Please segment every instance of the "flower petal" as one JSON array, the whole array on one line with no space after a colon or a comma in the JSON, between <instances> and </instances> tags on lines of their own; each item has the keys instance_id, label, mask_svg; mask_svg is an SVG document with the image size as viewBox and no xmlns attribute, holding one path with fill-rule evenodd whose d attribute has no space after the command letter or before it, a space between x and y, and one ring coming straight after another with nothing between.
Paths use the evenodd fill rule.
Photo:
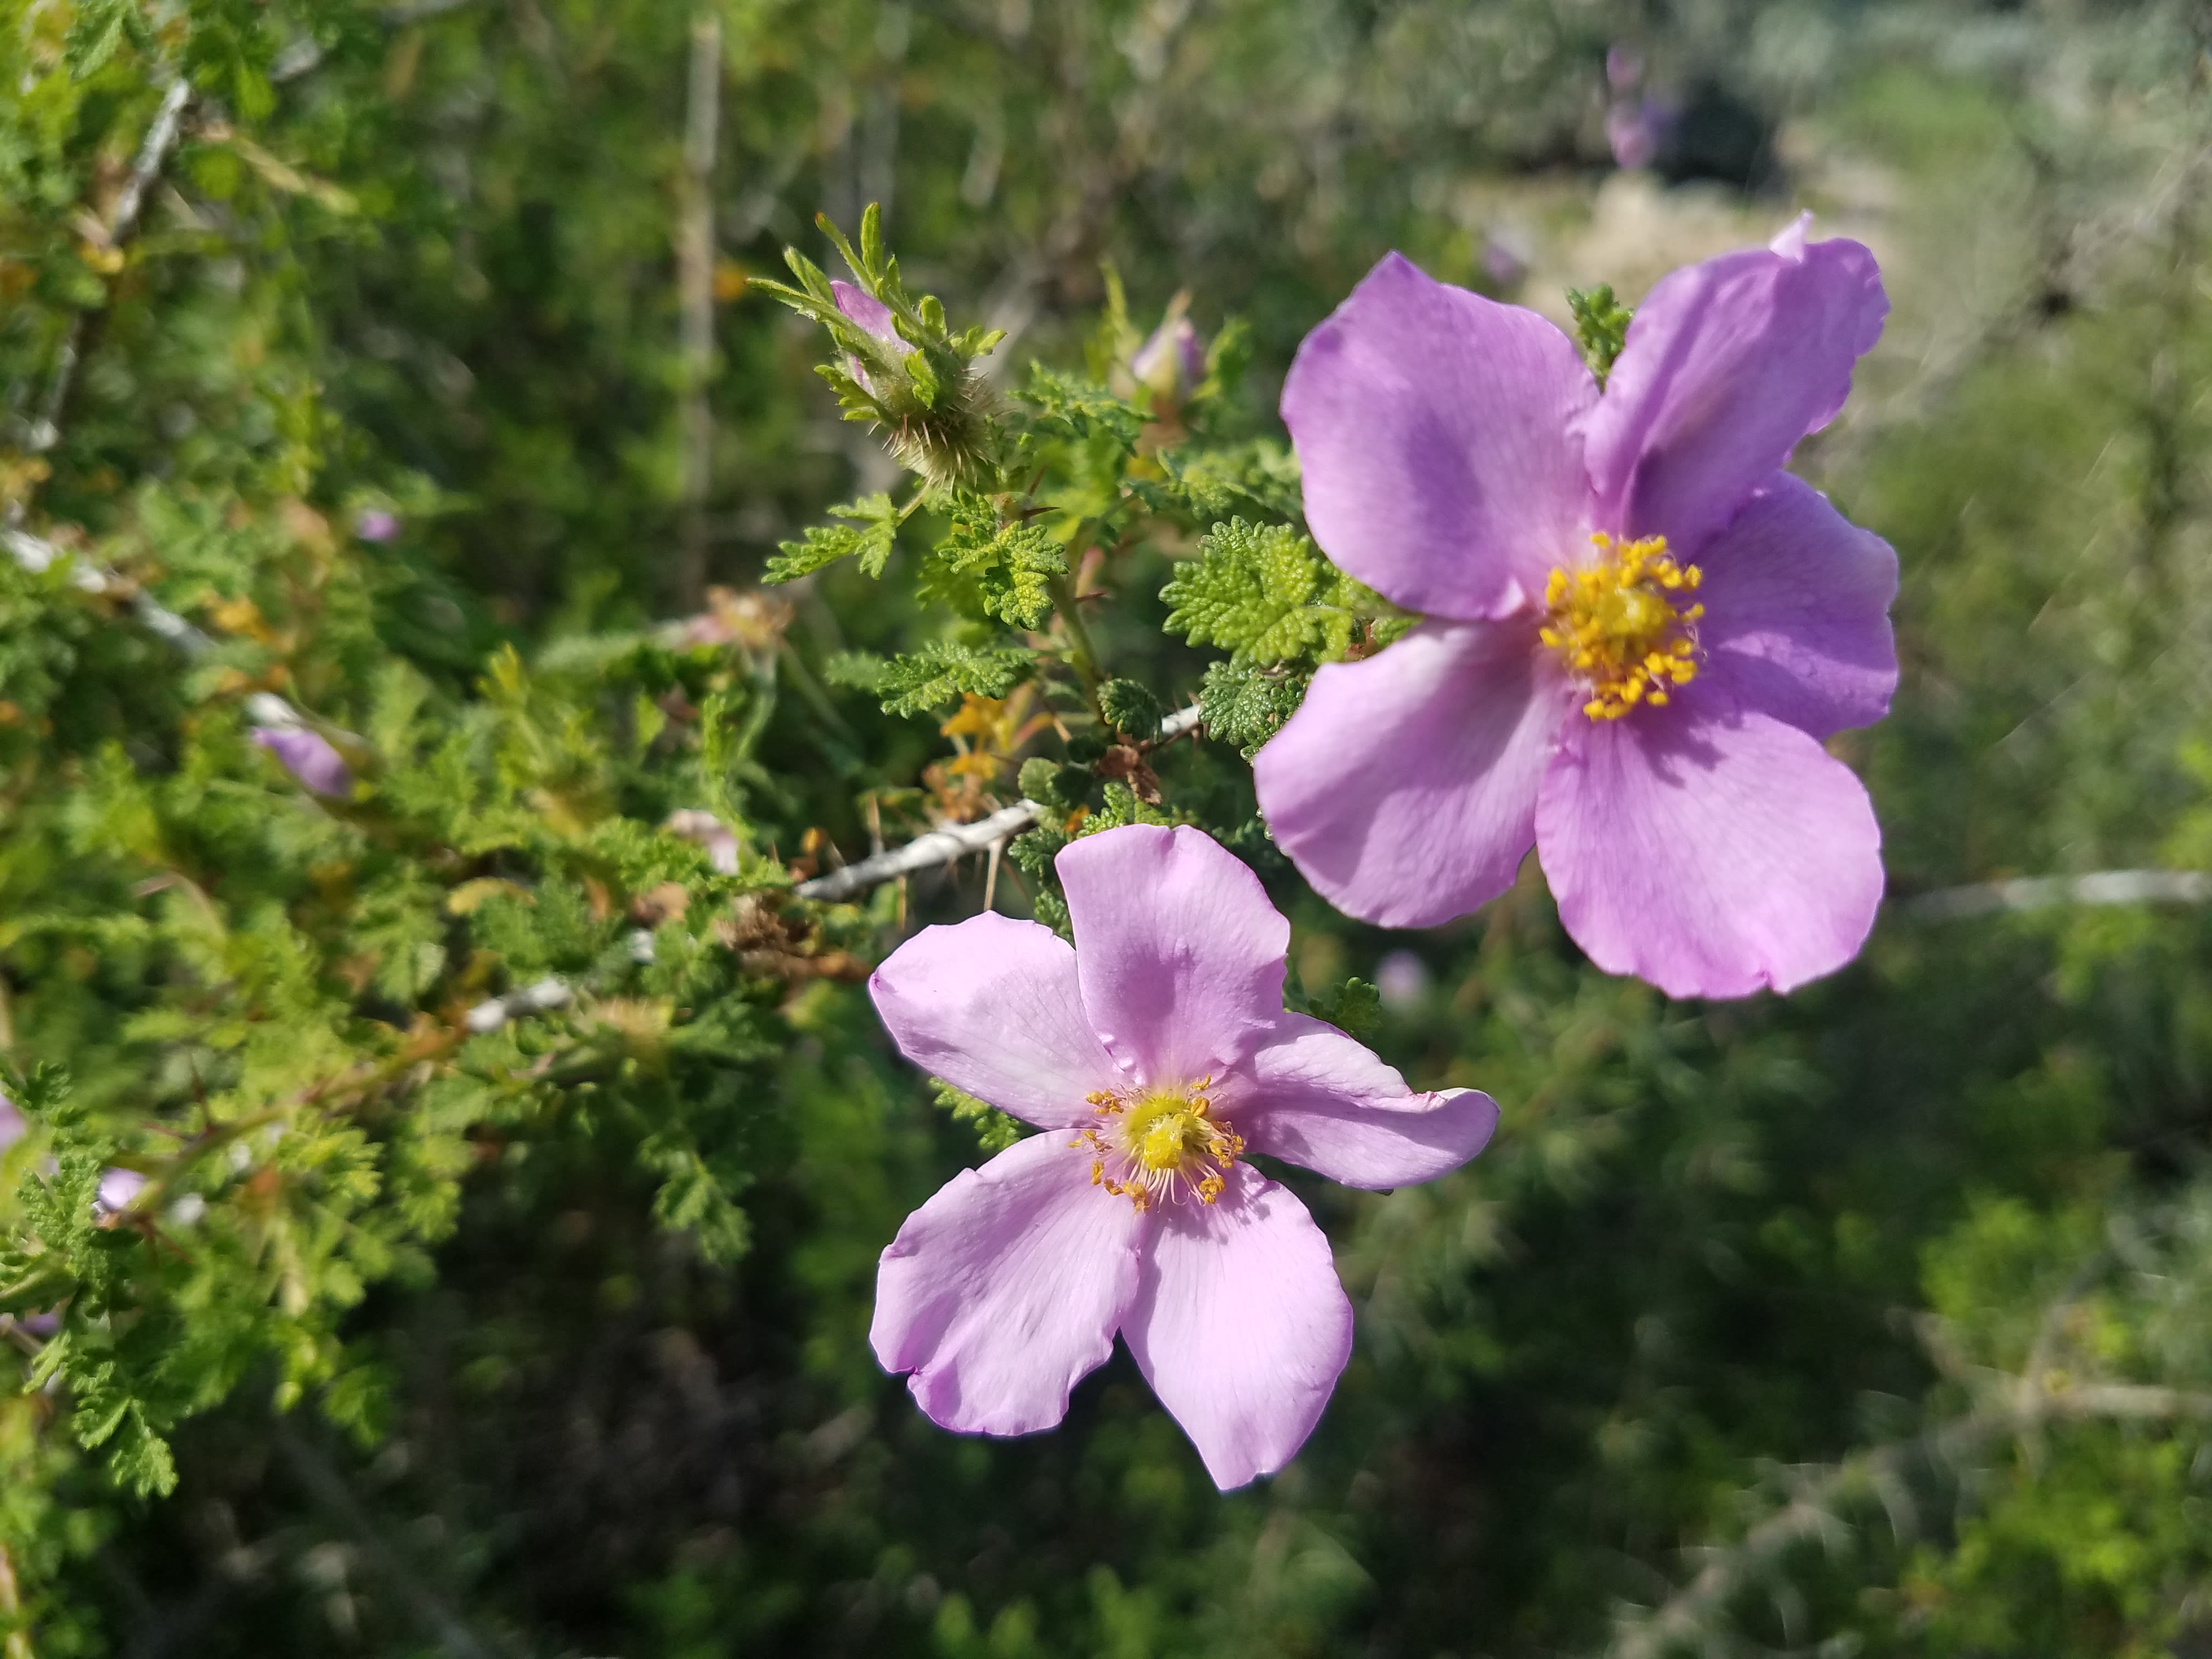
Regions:
<instances>
[{"instance_id":1,"label":"flower petal","mask_svg":"<svg viewBox=\"0 0 2212 1659\"><path fill-rule=\"evenodd\" d=\"M1297 713L1254 759L1255 790L1273 836L1315 888L1346 913L1387 927L1431 926L1471 911L1509 886L1534 838L1536 792L1558 731L1573 710L1573 692L1547 653L1540 653L1531 625L1428 622L1370 659L1322 667Z\"/></svg>"},{"instance_id":2,"label":"flower petal","mask_svg":"<svg viewBox=\"0 0 2212 1659\"><path fill-rule=\"evenodd\" d=\"M1739 997L1768 986L1783 992L1840 967L1855 955L1870 928L1884 888L1878 826L1860 781L1803 732L1758 711L1733 709L1711 692L1663 709L1573 729L1545 779L1537 811L1538 849L1567 931L1601 969L1644 978L1674 996Z\"/></svg>"},{"instance_id":3,"label":"flower petal","mask_svg":"<svg viewBox=\"0 0 2212 1659\"><path fill-rule=\"evenodd\" d=\"M1290 928L1249 867L1200 831L1186 826L1127 825L1079 840L1063 848L1055 860L1071 914L1084 1009L1107 1050L1146 1084L1170 1087L1222 1073L1250 1051L1280 1012Z\"/></svg>"},{"instance_id":4,"label":"flower petal","mask_svg":"<svg viewBox=\"0 0 2212 1659\"><path fill-rule=\"evenodd\" d=\"M1302 1164L1345 1185L1381 1190L1432 1180L1460 1166L1486 1146L1498 1122L1498 1108L1487 1095L1468 1088L1418 1094L1409 1091L1401 1075L1355 1039L1321 1020L1286 1012L1280 1018L1277 1040L1255 1053L1249 1103L1237 1097L1243 1090L1225 1091L1224 1108L1251 1149Z\"/></svg>"},{"instance_id":5,"label":"flower petal","mask_svg":"<svg viewBox=\"0 0 2212 1659\"><path fill-rule=\"evenodd\" d=\"M978 1170L963 1171L910 1216L881 1259L870 1342L880 1363L890 1372L910 1371L909 1389L922 1410L940 1426L961 1431L1013 1435L1049 1429L1065 1416L1070 1389L1110 1355L1113 1334L1136 1293L1147 1217L1089 1182L1089 1152L1048 1132L1018 1142Z\"/></svg>"},{"instance_id":6,"label":"flower petal","mask_svg":"<svg viewBox=\"0 0 2212 1659\"><path fill-rule=\"evenodd\" d=\"M1600 529L1639 537L1663 535L1678 558L1692 558L1761 481L1782 466L1800 439L1831 421L1849 394L1854 362L1875 343L1888 307L1873 254L1846 239L1805 244L1801 224L1768 249L1743 250L1675 270L1658 283L1637 313L1601 399L1587 423L1588 462Z\"/></svg>"},{"instance_id":7,"label":"flower petal","mask_svg":"<svg viewBox=\"0 0 2212 1659\"><path fill-rule=\"evenodd\" d=\"M1073 950L1039 923L986 913L958 924L927 927L904 944L871 975L870 989L879 1015L902 1053L916 1065L1006 1111L1048 1129L1090 1122L1089 1093L1126 1085L1127 1079L1101 1044L1084 1011Z\"/></svg>"},{"instance_id":8,"label":"flower petal","mask_svg":"<svg viewBox=\"0 0 2212 1659\"><path fill-rule=\"evenodd\" d=\"M1819 738L1878 720L1887 713L1899 675L1888 609L1899 586L1896 554L1881 538L1848 523L1821 493L1787 473L1776 473L1759 487L1741 513L1702 550L1700 642L1709 655L1705 671L1743 706L1761 710Z\"/></svg>"},{"instance_id":9,"label":"flower petal","mask_svg":"<svg viewBox=\"0 0 2212 1659\"><path fill-rule=\"evenodd\" d=\"M1581 541L1589 496L1576 425L1595 400L1595 385L1567 337L1538 314L1433 281L1399 254L1389 254L1302 343L1284 388L1280 408L1302 465L1306 515L1318 544L1345 569L1403 606L1464 620L1503 616L1541 596L1547 576Z\"/></svg>"},{"instance_id":10,"label":"flower petal","mask_svg":"<svg viewBox=\"0 0 2212 1659\"><path fill-rule=\"evenodd\" d=\"M839 310L854 323L880 339L895 343L901 343L890 307L867 292L841 279L833 279L830 286Z\"/></svg>"},{"instance_id":11,"label":"flower petal","mask_svg":"<svg viewBox=\"0 0 2212 1659\"><path fill-rule=\"evenodd\" d=\"M1217 1205L1181 1204L1163 1208L1122 1331L1135 1359L1163 1404L1188 1434L1218 1486L1225 1491L1278 1470L1297 1453L1316 1424L1351 1352L1353 1313L1336 1274L1328 1240L1294 1194L1240 1165Z\"/></svg>"}]
</instances>

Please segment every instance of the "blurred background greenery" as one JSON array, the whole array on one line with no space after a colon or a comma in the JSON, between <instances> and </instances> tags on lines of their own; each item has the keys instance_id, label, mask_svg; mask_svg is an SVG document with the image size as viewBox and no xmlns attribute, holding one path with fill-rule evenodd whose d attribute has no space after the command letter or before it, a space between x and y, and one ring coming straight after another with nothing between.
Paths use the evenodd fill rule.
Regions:
<instances>
[{"instance_id":1,"label":"blurred background greenery","mask_svg":"<svg viewBox=\"0 0 2212 1659\"><path fill-rule=\"evenodd\" d=\"M1899 551L1902 689L1889 721L1841 740L1881 814L1893 899L1862 961L1790 1000L1677 1006L1581 962L1536 877L1464 924L1406 937L1350 924L1271 867L1304 982L1379 981L1378 1048L1420 1086L1479 1085L1504 1109L1492 1150L1447 1181L1382 1196L1297 1183L1329 1230L1360 1317L1353 1362L1307 1452L1273 1482L1220 1497L1123 1356L1083 1385L1059 1433L990 1443L933 1430L865 1347L875 1257L905 1212L978 1152L885 1044L859 985L820 976L653 1085L719 1124L700 1153L738 1208L672 1212L647 1116L577 1106L544 1133L454 1136L451 1210L331 1307L314 1410L251 1355L191 1375L172 1496L135 1498L66 1446L33 1393L5 1416L8 1655L924 1656L2212 1655L2212 921L2203 902L2103 903L2100 887L1996 888L2008 878L2212 866L2212 9L2174 0L418 0L399 7L8 0L0 67L0 375L12 389L5 493L239 645L186 670L114 607L10 571L0 600L0 1042L16 1066L64 1060L97 1115L127 1124L188 1108L200 1060L146 1011L196 996L169 954L127 848L163 842L239 933L348 898L239 733L238 696L280 684L343 723L392 731L395 663L440 723L526 700L575 789L527 798L556 818L595 783L593 651L756 581L774 545L890 471L811 374L816 334L746 285L878 200L910 282L1012 337L995 361L1079 363L1115 269L1142 325L1183 290L1203 334L1245 319L1255 360L1231 427L1261 436L1296 343L1383 251L1564 319L1564 288L1609 281L1630 301L1672 265L1766 238L1801 209L1876 249L1895 308L1846 414L1797 465ZM818 681L833 653L916 638L914 603L843 571L802 582L752 645L726 599L721 644L774 680L746 799L764 842L866 844L863 795L913 785L948 741ZM201 91L126 263L97 237L176 63ZM1095 623L1109 655L1163 690L1194 690L1139 572ZM389 966L426 944L396 924L352 940L372 1001L433 997ZM50 453L31 426L60 340L81 316L84 359ZM686 337L684 233L706 209L709 333ZM985 878L973 866L912 888L917 915L972 914ZM59 886L88 896L69 926L21 921ZM510 646L535 680L477 679ZM720 106L702 149L701 62Z\"/></svg>"}]
</instances>

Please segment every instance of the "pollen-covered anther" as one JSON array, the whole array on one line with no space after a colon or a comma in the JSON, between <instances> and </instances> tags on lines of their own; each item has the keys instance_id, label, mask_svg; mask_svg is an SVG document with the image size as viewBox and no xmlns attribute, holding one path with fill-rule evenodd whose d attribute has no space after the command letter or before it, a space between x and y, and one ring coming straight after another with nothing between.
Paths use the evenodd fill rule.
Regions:
<instances>
[{"instance_id":1,"label":"pollen-covered anther","mask_svg":"<svg viewBox=\"0 0 2212 1659\"><path fill-rule=\"evenodd\" d=\"M1118 1196L1127 1196L1140 1213L1163 1202L1194 1197L1206 1205L1217 1202L1226 1188L1225 1172L1243 1152L1245 1142L1230 1124L1214 1115L1210 1076L1182 1087L1097 1092L1085 1097L1103 1121L1079 1131L1076 1145L1087 1145L1093 1153L1091 1182Z\"/></svg>"},{"instance_id":2,"label":"pollen-covered anther","mask_svg":"<svg viewBox=\"0 0 2212 1659\"><path fill-rule=\"evenodd\" d=\"M1701 585L1701 572L1696 565L1682 566L1667 555L1664 537L1621 542L1601 532L1590 538L1599 552L1595 563L1577 569L1554 568L1547 582L1545 599L1548 618L1538 635L1543 644L1560 655L1573 677L1589 693L1583 712L1592 720L1619 720L1640 705L1664 706L1673 689L1689 684L1698 672L1698 623L1705 606L1687 599Z\"/></svg>"}]
</instances>

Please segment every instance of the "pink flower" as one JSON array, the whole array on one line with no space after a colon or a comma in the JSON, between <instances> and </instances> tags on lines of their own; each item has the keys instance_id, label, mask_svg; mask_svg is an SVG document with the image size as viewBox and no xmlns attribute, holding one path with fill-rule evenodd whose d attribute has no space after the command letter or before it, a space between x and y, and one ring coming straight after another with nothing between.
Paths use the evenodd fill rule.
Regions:
<instances>
[{"instance_id":1,"label":"pink flower","mask_svg":"<svg viewBox=\"0 0 2212 1659\"><path fill-rule=\"evenodd\" d=\"M334 747L317 733L302 726L256 729L252 741L274 755L295 780L313 793L341 799L350 794L353 779L349 769Z\"/></svg>"},{"instance_id":2,"label":"pink flower","mask_svg":"<svg viewBox=\"0 0 2212 1659\"><path fill-rule=\"evenodd\" d=\"M1225 1490L1282 1468L1310 1434L1350 1352L1352 1318L1326 1239L1297 1198L1243 1162L1247 1151L1274 1154L1353 1186L1386 1188L1440 1176L1480 1151L1496 1126L1495 1105L1478 1091L1412 1094L1398 1073L1337 1029L1282 1008L1288 926L1248 868L1197 830L1128 825L1073 843L1057 859L1079 946L1036 924L991 914L923 931L891 956L870 982L880 1016L914 1063L1044 1130L952 1181L909 1218L882 1258L871 1343L887 1370L912 1373L909 1389L931 1419L952 1431L1012 1435L1049 1429L1064 1417L1072 1384L1107 1359L1118 1330L1160 1401L1192 1437L1212 1477Z\"/></svg>"},{"instance_id":3,"label":"pink flower","mask_svg":"<svg viewBox=\"0 0 2212 1659\"><path fill-rule=\"evenodd\" d=\"M388 543L397 539L402 526L398 517L388 510L378 508L364 508L357 514L355 521L355 534L362 540L376 544Z\"/></svg>"},{"instance_id":4,"label":"pink flower","mask_svg":"<svg viewBox=\"0 0 2212 1659\"><path fill-rule=\"evenodd\" d=\"M1281 401L1303 465L1308 520L1321 546L1357 578L1430 618L1373 659L1322 668L1302 708L1255 760L1258 795L1276 839L1317 889L1349 914L1392 927L1430 926L1469 912L1507 887L1533 841L1569 932L1602 969L1641 975L1674 995L1729 996L1798 985L1849 961L1869 930L1883 888L1879 831L1864 789L1820 740L1883 715L1897 677L1887 609L1896 587L1894 554L1782 468L1799 439L1836 415L1888 308L1872 254L1848 240L1808 244L1802 220L1765 250L1741 250L1668 275L1638 311L1602 394L1568 337L1536 314L1436 283L1393 254L1301 346Z\"/></svg>"}]
</instances>

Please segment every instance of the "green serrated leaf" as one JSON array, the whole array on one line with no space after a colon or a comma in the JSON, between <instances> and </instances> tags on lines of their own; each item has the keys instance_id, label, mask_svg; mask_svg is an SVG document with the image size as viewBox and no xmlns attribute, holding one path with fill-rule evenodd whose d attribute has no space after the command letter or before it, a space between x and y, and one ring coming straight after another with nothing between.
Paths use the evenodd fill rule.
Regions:
<instances>
[{"instance_id":1,"label":"green serrated leaf","mask_svg":"<svg viewBox=\"0 0 2212 1659\"><path fill-rule=\"evenodd\" d=\"M1024 1126L1007 1114L939 1079L930 1079L936 1096L936 1104L957 1120L972 1124L982 1150L991 1156L1006 1150L1029 1133Z\"/></svg>"},{"instance_id":2,"label":"green serrated leaf","mask_svg":"<svg viewBox=\"0 0 2212 1659\"><path fill-rule=\"evenodd\" d=\"M1097 691L1099 709L1116 730L1143 742L1158 737L1164 712L1158 698L1146 686L1133 680L1115 678L1103 683Z\"/></svg>"},{"instance_id":3,"label":"green serrated leaf","mask_svg":"<svg viewBox=\"0 0 2212 1659\"><path fill-rule=\"evenodd\" d=\"M832 655L823 663L823 676L830 684L856 690L874 691L882 684L888 665L887 660L878 653L862 651L845 651Z\"/></svg>"},{"instance_id":4,"label":"green serrated leaf","mask_svg":"<svg viewBox=\"0 0 2212 1659\"><path fill-rule=\"evenodd\" d=\"M881 696L884 713L902 715L915 714L947 704L963 694L990 697L1004 696L1031 670L1032 653L1018 649L986 648L939 642L895 658L884 664L873 688Z\"/></svg>"},{"instance_id":5,"label":"green serrated leaf","mask_svg":"<svg viewBox=\"0 0 2212 1659\"><path fill-rule=\"evenodd\" d=\"M1085 439L1097 430L1107 433L1125 449L1133 449L1145 419L1133 404L1085 377L1059 373L1033 362L1027 383L1016 396L1033 410L1032 424L1047 436Z\"/></svg>"},{"instance_id":6,"label":"green serrated leaf","mask_svg":"<svg viewBox=\"0 0 2212 1659\"><path fill-rule=\"evenodd\" d=\"M1378 1027L1382 1016L1382 1005L1378 989L1373 983L1352 976L1334 992L1316 996L1311 1000L1311 1013L1355 1037L1362 1036Z\"/></svg>"},{"instance_id":7,"label":"green serrated leaf","mask_svg":"<svg viewBox=\"0 0 2212 1659\"><path fill-rule=\"evenodd\" d=\"M1067 571L1066 554L1059 541L1031 522L1018 522L1001 526L989 503L970 501L956 508L952 531L934 551L947 571L975 579L985 612L1012 626L1031 629L1042 624L1053 608L1051 580Z\"/></svg>"},{"instance_id":8,"label":"green serrated leaf","mask_svg":"<svg viewBox=\"0 0 2212 1659\"><path fill-rule=\"evenodd\" d=\"M1240 518L1217 526L1200 542L1200 557L1182 566L1160 596L1172 609L1164 626L1196 643L1225 647L1239 664L1274 664L1325 654L1340 654L1347 646L1356 618L1339 603L1332 571L1307 539L1285 526L1252 526Z\"/></svg>"},{"instance_id":9,"label":"green serrated leaf","mask_svg":"<svg viewBox=\"0 0 2212 1659\"><path fill-rule=\"evenodd\" d=\"M848 556L855 556L865 575L880 577L895 547L901 514L887 494L878 493L830 510L834 516L857 522L854 525L809 526L802 541L781 543L778 554L769 560L763 579L773 585L794 580Z\"/></svg>"},{"instance_id":10,"label":"green serrated leaf","mask_svg":"<svg viewBox=\"0 0 2212 1659\"><path fill-rule=\"evenodd\" d=\"M1218 661L1208 668L1201 689L1200 702L1206 730L1212 737L1236 744L1248 761L1280 727L1301 703L1310 674Z\"/></svg>"}]
</instances>

